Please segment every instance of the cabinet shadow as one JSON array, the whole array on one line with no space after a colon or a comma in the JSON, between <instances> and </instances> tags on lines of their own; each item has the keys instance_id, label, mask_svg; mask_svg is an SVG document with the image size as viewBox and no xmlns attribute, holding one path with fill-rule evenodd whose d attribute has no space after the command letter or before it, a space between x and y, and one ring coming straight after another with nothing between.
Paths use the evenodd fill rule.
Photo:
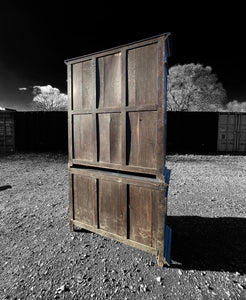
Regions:
<instances>
[{"instance_id":1,"label":"cabinet shadow","mask_svg":"<svg viewBox=\"0 0 246 300\"><path fill-rule=\"evenodd\" d=\"M208 218L196 216L167 216L167 223L172 229L172 243L171 258L173 262L172 267L176 267L184 269L190 269L203 270L220 271L239 272L242 274L246 274L246 218L232 218L228 217L216 218Z\"/></svg>"}]
</instances>

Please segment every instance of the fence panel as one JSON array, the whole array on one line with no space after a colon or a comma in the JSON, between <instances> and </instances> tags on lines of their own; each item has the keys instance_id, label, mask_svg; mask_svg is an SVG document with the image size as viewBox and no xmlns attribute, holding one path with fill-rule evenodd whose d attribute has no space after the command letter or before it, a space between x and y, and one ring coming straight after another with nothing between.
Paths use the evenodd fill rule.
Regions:
<instances>
[{"instance_id":1,"label":"fence panel","mask_svg":"<svg viewBox=\"0 0 246 300\"><path fill-rule=\"evenodd\" d=\"M14 114L15 113L11 112L0 111L0 153L10 153L15 151L15 139L14 120Z\"/></svg>"},{"instance_id":2,"label":"fence panel","mask_svg":"<svg viewBox=\"0 0 246 300\"><path fill-rule=\"evenodd\" d=\"M67 152L67 112L43 112L15 112L15 125L16 137L15 141L16 147L16 151L31 152L50 152L48 151L57 152Z\"/></svg>"}]
</instances>

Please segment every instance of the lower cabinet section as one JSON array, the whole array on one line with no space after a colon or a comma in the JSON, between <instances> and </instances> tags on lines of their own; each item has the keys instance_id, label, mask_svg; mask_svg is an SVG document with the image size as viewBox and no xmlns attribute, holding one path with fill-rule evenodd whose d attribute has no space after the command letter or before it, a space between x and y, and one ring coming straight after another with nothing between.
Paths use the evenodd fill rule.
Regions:
<instances>
[{"instance_id":1,"label":"lower cabinet section","mask_svg":"<svg viewBox=\"0 0 246 300\"><path fill-rule=\"evenodd\" d=\"M158 262L162 267L165 263L170 264L170 259L166 260L164 256L165 223L167 202L166 194L167 184L163 181L152 178L99 170L95 169L77 168L70 168L69 172L70 178L70 224L72 230L74 225L119 241L139 249L149 252L158 256Z\"/></svg>"}]
</instances>

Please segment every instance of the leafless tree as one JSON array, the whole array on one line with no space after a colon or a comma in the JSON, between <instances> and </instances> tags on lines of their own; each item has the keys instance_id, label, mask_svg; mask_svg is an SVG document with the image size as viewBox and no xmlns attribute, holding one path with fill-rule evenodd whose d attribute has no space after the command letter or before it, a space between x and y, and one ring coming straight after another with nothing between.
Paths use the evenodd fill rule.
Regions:
<instances>
[{"instance_id":1,"label":"leafless tree","mask_svg":"<svg viewBox=\"0 0 246 300\"><path fill-rule=\"evenodd\" d=\"M33 87L33 91L34 97L32 102L32 106L34 110L45 111L62 111L67 110L68 101L68 97L66 94L59 92L61 91L57 88L52 87L51 85L46 85L48 86L35 86Z\"/></svg>"},{"instance_id":2,"label":"leafless tree","mask_svg":"<svg viewBox=\"0 0 246 300\"><path fill-rule=\"evenodd\" d=\"M174 111L215 111L223 108L226 103L227 97L226 92L222 85L218 80L217 75L212 73L212 69L210 66L204 67L200 64L190 63L192 64L177 65L170 68L168 78L168 88L167 95L168 99L167 104L167 109Z\"/></svg>"}]
</instances>

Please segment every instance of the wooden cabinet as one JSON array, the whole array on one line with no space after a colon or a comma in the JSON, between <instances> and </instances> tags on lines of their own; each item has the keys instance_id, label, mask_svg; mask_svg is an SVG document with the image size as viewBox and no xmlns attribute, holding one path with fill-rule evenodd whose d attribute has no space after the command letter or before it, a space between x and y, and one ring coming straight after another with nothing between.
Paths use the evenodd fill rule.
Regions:
<instances>
[{"instance_id":1,"label":"wooden cabinet","mask_svg":"<svg viewBox=\"0 0 246 300\"><path fill-rule=\"evenodd\" d=\"M167 178L164 177L166 140L165 136L166 116L166 59L168 55L169 34L163 34L158 36L104 51L67 60L69 105L68 117L69 139L70 204L70 216L71 228L75 225L112 238L141 249L158 255L160 266L167 262L164 256L164 241L165 227Z\"/></svg>"}]
</instances>

